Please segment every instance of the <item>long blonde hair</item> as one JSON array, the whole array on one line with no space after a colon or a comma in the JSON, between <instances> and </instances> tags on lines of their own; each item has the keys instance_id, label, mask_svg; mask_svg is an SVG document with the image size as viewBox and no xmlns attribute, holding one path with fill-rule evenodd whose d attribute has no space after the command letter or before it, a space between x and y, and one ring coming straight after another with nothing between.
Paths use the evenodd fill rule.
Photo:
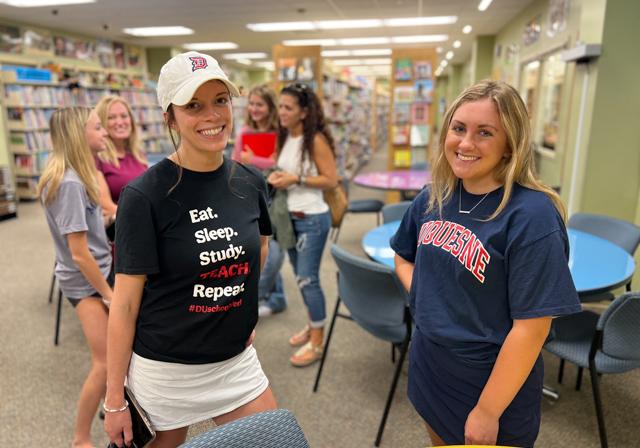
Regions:
<instances>
[{"instance_id":1,"label":"long blonde hair","mask_svg":"<svg viewBox=\"0 0 640 448\"><path fill-rule=\"evenodd\" d=\"M50 131L53 150L38 183L38 194L45 206L54 200L66 171L69 167L75 171L85 187L89 199L95 204L99 204L99 188L96 176L97 172L94 159L86 137L86 126L92 109L84 107L67 107L56 110L50 118Z\"/></svg>"},{"instance_id":2,"label":"long blonde hair","mask_svg":"<svg viewBox=\"0 0 640 448\"><path fill-rule=\"evenodd\" d=\"M126 109L130 118L131 124L131 132L125 144L125 150L131 153L136 160L145 165L149 164L148 163L142 152L136 123L131 107L125 99L119 96L112 95L108 95L101 98L95 108L95 110L104 128L108 130L108 117L111 106L116 103L121 103ZM98 154L98 158L102 161L120 167L115 145L110 136L106 141L106 149Z\"/></svg>"},{"instance_id":3,"label":"long blonde hair","mask_svg":"<svg viewBox=\"0 0 640 448\"><path fill-rule=\"evenodd\" d=\"M279 123L276 94L268 85L264 84L255 87L251 89L247 98L249 100L252 95L258 96L267 104L269 112L268 117L268 131L274 131L278 129ZM259 129L258 125L252 117L247 106L246 117L246 122L248 126L255 130Z\"/></svg>"},{"instance_id":4,"label":"long blonde hair","mask_svg":"<svg viewBox=\"0 0 640 448\"><path fill-rule=\"evenodd\" d=\"M432 169L431 193L427 210L438 209L441 214L443 204L452 197L458 181L446 159L444 145L453 116L459 107L466 103L489 99L495 104L502 125L506 133L508 150L511 155L500 162L494 177L505 186L502 198L496 210L487 220L493 219L503 211L509 201L515 182L525 187L545 193L553 203L564 220L566 220L566 210L558 194L535 177L534 156L531 141L531 131L529 118L526 107L519 94L512 86L500 81L484 80L464 90L451 105L444 116L437 150L432 155L431 165Z\"/></svg>"}]
</instances>

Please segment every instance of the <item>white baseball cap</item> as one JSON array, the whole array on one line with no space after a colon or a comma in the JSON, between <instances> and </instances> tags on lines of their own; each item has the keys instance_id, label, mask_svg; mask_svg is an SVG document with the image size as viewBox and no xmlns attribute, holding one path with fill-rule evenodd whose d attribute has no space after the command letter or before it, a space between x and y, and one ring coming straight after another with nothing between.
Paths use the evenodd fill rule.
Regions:
<instances>
[{"instance_id":1,"label":"white baseball cap","mask_svg":"<svg viewBox=\"0 0 640 448\"><path fill-rule=\"evenodd\" d=\"M157 96L162 109L166 112L171 104L181 106L187 104L192 98L199 87L206 82L212 80L218 80L224 83L232 96L240 96L238 88L230 81L216 60L212 56L193 51L179 54L170 59L161 69L157 87Z\"/></svg>"}]
</instances>

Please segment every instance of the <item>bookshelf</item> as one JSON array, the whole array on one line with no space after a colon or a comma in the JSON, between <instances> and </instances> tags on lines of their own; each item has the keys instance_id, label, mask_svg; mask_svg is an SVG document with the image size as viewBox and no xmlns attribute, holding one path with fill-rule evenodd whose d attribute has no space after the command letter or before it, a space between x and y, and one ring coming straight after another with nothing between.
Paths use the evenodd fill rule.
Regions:
<instances>
[{"instance_id":1,"label":"bookshelf","mask_svg":"<svg viewBox=\"0 0 640 448\"><path fill-rule=\"evenodd\" d=\"M3 122L9 153L9 163L13 165L17 197L22 200L32 200L37 199L36 187L38 179L46 164L52 148L48 126L50 117L60 105L69 106L74 105L92 107L106 94L121 95L132 107L134 118L138 126L143 149L148 153L161 153L162 142L167 140L162 111L157 102L155 91L142 87L142 80L121 73L104 77L104 73L92 72L80 72L66 82L58 82L56 74L46 69L5 65L0 67L1 104L4 120L0 120L0 126ZM109 82L106 84L90 84L97 80Z\"/></svg>"},{"instance_id":2,"label":"bookshelf","mask_svg":"<svg viewBox=\"0 0 640 448\"><path fill-rule=\"evenodd\" d=\"M424 169L427 165L429 146L432 140L431 135L433 129L435 113L434 98L435 79L433 72L436 66L436 53L434 49L426 48L404 48L392 50L392 74L390 82L389 147L389 156L388 165L389 169L401 169L420 168Z\"/></svg>"},{"instance_id":3,"label":"bookshelf","mask_svg":"<svg viewBox=\"0 0 640 448\"><path fill-rule=\"evenodd\" d=\"M2 166L0 169L0 221L16 217L17 215L16 197L11 172L8 166Z\"/></svg>"}]
</instances>

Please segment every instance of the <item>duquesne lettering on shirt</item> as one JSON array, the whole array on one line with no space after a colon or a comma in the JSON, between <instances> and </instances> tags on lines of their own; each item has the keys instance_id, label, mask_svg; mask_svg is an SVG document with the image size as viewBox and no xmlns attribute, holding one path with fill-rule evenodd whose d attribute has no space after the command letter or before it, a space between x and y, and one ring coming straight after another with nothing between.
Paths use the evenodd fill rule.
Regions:
<instances>
[{"instance_id":1,"label":"duquesne lettering on shirt","mask_svg":"<svg viewBox=\"0 0 640 448\"><path fill-rule=\"evenodd\" d=\"M458 260L480 283L484 283L485 278L484 273L486 267L492 258L476 235L469 229L457 223L444 220L435 220L424 223L421 228L418 238L417 245L431 245L442 249L458 259Z\"/></svg>"}]
</instances>

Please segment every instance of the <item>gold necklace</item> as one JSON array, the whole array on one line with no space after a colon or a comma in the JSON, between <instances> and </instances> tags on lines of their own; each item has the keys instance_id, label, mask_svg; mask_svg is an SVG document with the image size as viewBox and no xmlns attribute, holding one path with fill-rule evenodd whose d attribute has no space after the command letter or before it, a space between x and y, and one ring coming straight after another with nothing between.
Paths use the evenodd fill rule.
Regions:
<instances>
[{"instance_id":1,"label":"gold necklace","mask_svg":"<svg viewBox=\"0 0 640 448\"><path fill-rule=\"evenodd\" d=\"M459 213L464 214L468 214L472 213L475 208L479 206L490 193L490 192L485 193L483 196L470 210L462 210L461 205L461 197L462 195L461 190L462 186L462 182L460 180L459 185Z\"/></svg>"}]
</instances>

